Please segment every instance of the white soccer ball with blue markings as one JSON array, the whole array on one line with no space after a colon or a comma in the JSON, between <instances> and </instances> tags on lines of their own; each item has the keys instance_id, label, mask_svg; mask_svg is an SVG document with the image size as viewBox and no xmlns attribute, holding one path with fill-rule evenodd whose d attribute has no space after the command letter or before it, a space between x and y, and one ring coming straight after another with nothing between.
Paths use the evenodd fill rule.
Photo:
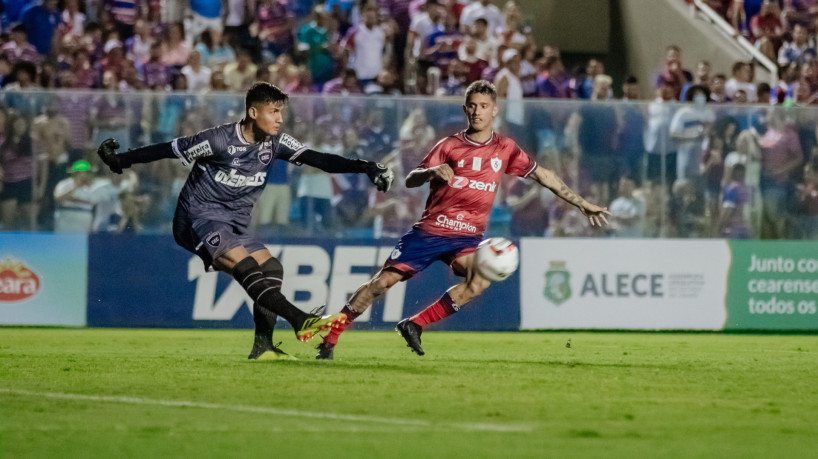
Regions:
<instances>
[{"instance_id":1,"label":"white soccer ball with blue markings","mask_svg":"<svg viewBox=\"0 0 818 459\"><path fill-rule=\"evenodd\" d=\"M476 254L476 268L478 273L483 277L492 281L503 281L515 272L519 264L519 253L517 247L510 241L501 237L497 237L484 240L478 246Z\"/></svg>"}]
</instances>

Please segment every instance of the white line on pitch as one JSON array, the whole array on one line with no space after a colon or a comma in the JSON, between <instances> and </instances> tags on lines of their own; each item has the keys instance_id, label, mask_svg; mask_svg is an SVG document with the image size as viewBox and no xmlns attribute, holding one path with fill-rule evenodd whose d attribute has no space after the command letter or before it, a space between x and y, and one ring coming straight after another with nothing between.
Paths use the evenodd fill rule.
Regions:
<instances>
[{"instance_id":1,"label":"white line on pitch","mask_svg":"<svg viewBox=\"0 0 818 459\"><path fill-rule=\"evenodd\" d=\"M32 391L4 388L0 388L0 394L4 393L14 395L42 397L56 399L144 405L175 407L183 407L278 415L296 417L397 425L429 428L437 426L443 426L458 430L469 431L510 432L530 432L533 428L527 425L514 425L483 423L437 423L419 419L393 418L359 415L335 413L307 412L267 407L260 407L241 405L230 405L180 400L168 400L121 396L105 396L65 393Z\"/></svg>"}]
</instances>

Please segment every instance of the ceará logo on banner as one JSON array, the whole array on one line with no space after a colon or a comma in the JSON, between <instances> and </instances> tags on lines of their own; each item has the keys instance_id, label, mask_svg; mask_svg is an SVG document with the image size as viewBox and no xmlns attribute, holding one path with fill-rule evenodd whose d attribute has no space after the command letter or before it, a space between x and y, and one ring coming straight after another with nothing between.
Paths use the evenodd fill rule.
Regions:
<instances>
[{"instance_id":1,"label":"cear\u00e1 logo on banner","mask_svg":"<svg viewBox=\"0 0 818 459\"><path fill-rule=\"evenodd\" d=\"M37 294L40 288L40 281L38 276L20 261L8 258L5 260L0 260L0 303L21 301L32 297Z\"/></svg>"},{"instance_id":2,"label":"cear\u00e1 logo on banner","mask_svg":"<svg viewBox=\"0 0 818 459\"><path fill-rule=\"evenodd\" d=\"M583 278L579 296L584 297L588 296L597 297L619 298L644 297L659 298L664 297L664 275L660 273L588 273ZM570 299L572 292L570 282L571 274L565 261L551 261L549 268L545 274L545 288L542 295L557 307Z\"/></svg>"}]
</instances>

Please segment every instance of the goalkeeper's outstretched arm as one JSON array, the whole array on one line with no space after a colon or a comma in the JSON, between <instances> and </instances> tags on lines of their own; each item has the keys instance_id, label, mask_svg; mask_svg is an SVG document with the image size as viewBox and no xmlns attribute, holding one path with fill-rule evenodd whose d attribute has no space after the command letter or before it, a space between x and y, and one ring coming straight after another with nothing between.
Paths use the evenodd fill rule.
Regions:
<instances>
[{"instance_id":1,"label":"goalkeeper's outstretched arm","mask_svg":"<svg viewBox=\"0 0 818 459\"><path fill-rule=\"evenodd\" d=\"M120 145L116 139L110 138L103 141L98 148L97 152L102 161L115 173L121 174L123 170L129 168L132 164L141 163L146 163L161 159L175 158L170 142L160 143L137 148L121 153L116 152Z\"/></svg>"}]
</instances>

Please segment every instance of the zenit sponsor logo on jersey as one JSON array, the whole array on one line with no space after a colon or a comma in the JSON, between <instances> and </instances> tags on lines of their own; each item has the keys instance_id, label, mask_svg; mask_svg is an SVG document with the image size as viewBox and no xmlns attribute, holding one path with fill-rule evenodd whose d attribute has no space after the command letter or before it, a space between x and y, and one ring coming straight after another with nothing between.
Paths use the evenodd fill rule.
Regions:
<instances>
[{"instance_id":1,"label":"zenit sponsor logo on jersey","mask_svg":"<svg viewBox=\"0 0 818 459\"><path fill-rule=\"evenodd\" d=\"M464 222L462 214L457 215L456 219L452 219L442 214L437 216L436 221L436 225L458 231L463 231L467 232L476 233L477 229L475 226L468 222Z\"/></svg>"},{"instance_id":2,"label":"zenit sponsor logo on jersey","mask_svg":"<svg viewBox=\"0 0 818 459\"><path fill-rule=\"evenodd\" d=\"M8 258L4 260L0 260L0 303L21 301L32 297L37 294L40 288L40 281L37 275L21 262L13 259Z\"/></svg>"},{"instance_id":3,"label":"zenit sponsor logo on jersey","mask_svg":"<svg viewBox=\"0 0 818 459\"><path fill-rule=\"evenodd\" d=\"M189 148L184 152L190 161L196 160L197 158L209 156L214 155L209 142L210 141L206 140Z\"/></svg>"},{"instance_id":4,"label":"zenit sponsor logo on jersey","mask_svg":"<svg viewBox=\"0 0 818 459\"><path fill-rule=\"evenodd\" d=\"M243 152L247 150L247 146L237 146L232 145L228 146L227 150L230 155L233 155L238 152Z\"/></svg>"},{"instance_id":5,"label":"zenit sponsor logo on jersey","mask_svg":"<svg viewBox=\"0 0 818 459\"><path fill-rule=\"evenodd\" d=\"M238 174L236 169L231 169L229 173L219 170L214 178L216 182L229 186L237 188L247 186L262 186L265 182L266 176L266 172L259 172L250 177Z\"/></svg>"},{"instance_id":6,"label":"zenit sponsor logo on jersey","mask_svg":"<svg viewBox=\"0 0 818 459\"><path fill-rule=\"evenodd\" d=\"M481 191L496 192L497 182L484 182L476 180L471 180L465 177L459 176L454 176L450 184L451 187L457 189L462 189L466 188Z\"/></svg>"}]
</instances>

